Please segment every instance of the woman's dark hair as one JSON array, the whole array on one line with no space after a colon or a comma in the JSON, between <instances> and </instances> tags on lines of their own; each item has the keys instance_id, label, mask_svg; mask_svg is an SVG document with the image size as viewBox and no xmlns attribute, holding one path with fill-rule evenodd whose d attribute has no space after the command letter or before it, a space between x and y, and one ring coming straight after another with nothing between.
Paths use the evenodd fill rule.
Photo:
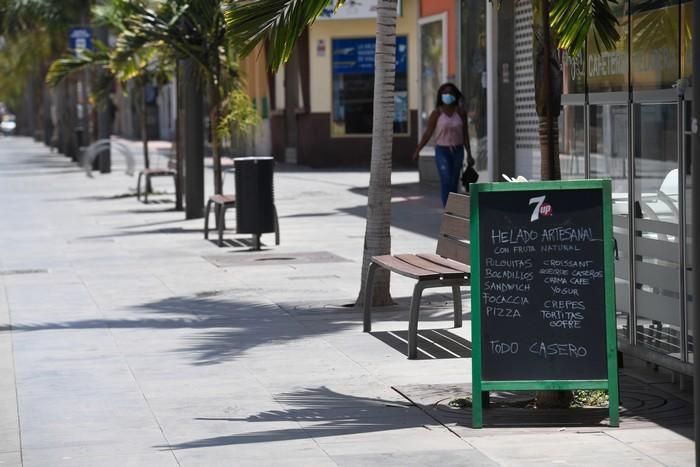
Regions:
<instances>
[{"instance_id":1,"label":"woman's dark hair","mask_svg":"<svg viewBox=\"0 0 700 467\"><path fill-rule=\"evenodd\" d=\"M445 88L452 87L454 90L454 92L456 99L455 105L459 105L460 101L462 101L464 97L457 86L450 82L446 82L441 84L437 91L436 102L436 108L440 107L442 104L441 96L444 92Z\"/></svg>"}]
</instances>

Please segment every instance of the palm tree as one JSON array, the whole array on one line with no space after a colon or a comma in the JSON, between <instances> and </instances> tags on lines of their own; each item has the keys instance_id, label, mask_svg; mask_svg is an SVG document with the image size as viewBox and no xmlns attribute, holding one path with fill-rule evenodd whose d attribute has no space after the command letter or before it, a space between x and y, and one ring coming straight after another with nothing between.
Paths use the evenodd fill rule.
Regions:
<instances>
[{"instance_id":1,"label":"palm tree","mask_svg":"<svg viewBox=\"0 0 700 467\"><path fill-rule=\"evenodd\" d=\"M595 47L599 51L613 49L620 36L616 28L618 22L612 11L611 4L615 4L618 0L532 0L535 13L533 25L533 60L535 71L535 92L536 108L539 119L539 135L541 151L541 179L546 180L557 180L561 178L558 142L558 120L563 86L562 65L559 55L559 50L564 50L571 56L575 56L582 51L588 39L592 39L591 47Z\"/></svg>"},{"instance_id":2,"label":"palm tree","mask_svg":"<svg viewBox=\"0 0 700 467\"><path fill-rule=\"evenodd\" d=\"M14 82L0 87L0 93L10 100L19 93L32 93L37 99L32 109L27 109L30 119L35 120L38 128L43 128L44 133L49 131L46 125L47 118L41 118L42 109L48 108L41 102L49 94L37 89L25 89L24 86L16 87L16 83L42 83L49 63L65 50L67 33L71 26L79 23L80 15L88 3L84 0L0 0L0 34L3 38L4 45L0 51L0 62L4 62L5 66L12 63L11 73L3 74L3 82L9 77ZM66 110L60 129L61 149L68 155L73 155L77 149L76 139L73 131L75 116L75 105L62 105ZM69 94L65 86L58 94L58 104L65 104L64 97Z\"/></svg>"},{"instance_id":3,"label":"palm tree","mask_svg":"<svg viewBox=\"0 0 700 467\"><path fill-rule=\"evenodd\" d=\"M564 50L571 56L577 56L591 39L593 43L588 45L600 51L613 48L620 35L616 28L618 24L610 6L617 0L532 0L535 11L533 25L534 36L533 59L535 71L535 92L536 108L539 119L539 135L541 151L541 179L546 180L561 180L558 140L558 118L560 110L563 85L562 64L559 58L559 51ZM538 407L568 407L573 399L573 391L539 391L536 396Z\"/></svg>"},{"instance_id":4,"label":"palm tree","mask_svg":"<svg viewBox=\"0 0 700 467\"><path fill-rule=\"evenodd\" d=\"M370 177L367 217L361 275L361 285L357 303L361 303L364 298L364 280L372 256L390 253L391 182L394 103L396 26L397 0L378 0L375 66L374 102L379 104L374 107ZM267 44L269 65L275 71L289 58L299 37L308 26L313 23L329 4L328 0L253 0L249 1L230 1L226 16L229 33L243 54L250 53L259 44ZM389 271L382 271L382 276L378 274L373 295L374 305L386 305L392 303L389 291ZM342 0L335 5L342 6Z\"/></svg>"},{"instance_id":5,"label":"palm tree","mask_svg":"<svg viewBox=\"0 0 700 467\"><path fill-rule=\"evenodd\" d=\"M134 12L123 20L127 30L118 36L114 58L117 63L128 60L130 56L145 48L166 48L179 59L189 59L195 63L199 72L199 78L206 88L208 99L211 141L214 166L214 185L216 194L221 194L223 190L220 144L220 134L217 130L218 123L223 119L222 106L228 94L240 88L242 81L238 72L236 58L226 34L222 5L219 0L204 0L194 1L180 0L168 1L162 0L154 3L154 8L140 5L134 6Z\"/></svg>"}]
</instances>

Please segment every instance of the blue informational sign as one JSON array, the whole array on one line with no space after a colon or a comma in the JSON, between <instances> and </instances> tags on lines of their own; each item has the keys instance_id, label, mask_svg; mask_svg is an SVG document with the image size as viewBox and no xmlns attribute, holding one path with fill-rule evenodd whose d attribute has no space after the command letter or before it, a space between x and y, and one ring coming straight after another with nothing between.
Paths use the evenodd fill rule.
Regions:
<instances>
[{"instance_id":1,"label":"blue informational sign","mask_svg":"<svg viewBox=\"0 0 700 467\"><path fill-rule=\"evenodd\" d=\"M333 74L359 73L364 73L373 74L375 70L375 38L352 38L350 39L333 39L332 43L333 57ZM398 36L396 46L396 73L405 73L407 66L407 36Z\"/></svg>"},{"instance_id":2,"label":"blue informational sign","mask_svg":"<svg viewBox=\"0 0 700 467\"><path fill-rule=\"evenodd\" d=\"M69 35L69 49L75 52L78 52L84 50L93 50L92 39L92 29L88 27L75 27L70 30Z\"/></svg>"}]
</instances>

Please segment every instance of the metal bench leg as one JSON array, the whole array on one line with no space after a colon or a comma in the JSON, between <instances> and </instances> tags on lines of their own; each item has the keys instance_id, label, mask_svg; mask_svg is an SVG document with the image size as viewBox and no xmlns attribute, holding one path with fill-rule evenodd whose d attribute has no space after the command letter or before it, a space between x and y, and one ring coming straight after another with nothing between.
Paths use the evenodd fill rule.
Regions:
<instances>
[{"instance_id":1,"label":"metal bench leg","mask_svg":"<svg viewBox=\"0 0 700 467\"><path fill-rule=\"evenodd\" d=\"M224 209L223 204L217 204L216 208L219 213L218 220L218 245L219 247L223 246L224 219Z\"/></svg>"},{"instance_id":2,"label":"metal bench leg","mask_svg":"<svg viewBox=\"0 0 700 467\"><path fill-rule=\"evenodd\" d=\"M204 239L208 239L209 227L209 222L210 212L212 201L208 199L205 210L204 229Z\"/></svg>"},{"instance_id":3,"label":"metal bench leg","mask_svg":"<svg viewBox=\"0 0 700 467\"><path fill-rule=\"evenodd\" d=\"M178 201L180 198L180 188L178 183L177 174L173 174L173 178L175 191L175 198L176 208L177 210Z\"/></svg>"},{"instance_id":4,"label":"metal bench leg","mask_svg":"<svg viewBox=\"0 0 700 467\"><path fill-rule=\"evenodd\" d=\"M140 192L141 182L143 174L143 172L139 172L139 174L137 180L137 184L136 191L137 201L140 201Z\"/></svg>"},{"instance_id":5,"label":"metal bench leg","mask_svg":"<svg viewBox=\"0 0 700 467\"><path fill-rule=\"evenodd\" d=\"M460 286L453 286L452 289L453 293L454 309L454 327L458 328L462 327L462 304Z\"/></svg>"},{"instance_id":6,"label":"metal bench leg","mask_svg":"<svg viewBox=\"0 0 700 467\"><path fill-rule=\"evenodd\" d=\"M148 198L150 183L150 175L146 174L144 178L145 183L144 198L145 204L148 204Z\"/></svg>"},{"instance_id":7,"label":"metal bench leg","mask_svg":"<svg viewBox=\"0 0 700 467\"><path fill-rule=\"evenodd\" d=\"M419 314L420 303L423 290L425 285L418 282L414 288L412 299L409 319L408 342L408 359L417 359L417 338Z\"/></svg>"},{"instance_id":8,"label":"metal bench leg","mask_svg":"<svg viewBox=\"0 0 700 467\"><path fill-rule=\"evenodd\" d=\"M215 226L218 231L219 226L220 216L219 207L218 203L214 203L214 208L215 222Z\"/></svg>"},{"instance_id":9,"label":"metal bench leg","mask_svg":"<svg viewBox=\"0 0 700 467\"><path fill-rule=\"evenodd\" d=\"M372 298L374 282L374 278L376 271L379 267L376 263L370 263L365 283L365 292L363 312L364 319L363 320L363 332L371 332L371 310Z\"/></svg>"},{"instance_id":10,"label":"metal bench leg","mask_svg":"<svg viewBox=\"0 0 700 467\"><path fill-rule=\"evenodd\" d=\"M280 245L280 237L279 224L276 206L273 206L274 219L275 227L275 243L276 245Z\"/></svg>"}]
</instances>

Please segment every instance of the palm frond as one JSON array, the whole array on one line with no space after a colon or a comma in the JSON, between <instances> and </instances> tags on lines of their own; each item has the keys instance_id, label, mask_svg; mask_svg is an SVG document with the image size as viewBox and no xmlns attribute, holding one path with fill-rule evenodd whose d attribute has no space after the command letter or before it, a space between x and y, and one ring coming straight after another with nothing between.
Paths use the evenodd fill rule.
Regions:
<instances>
[{"instance_id":1,"label":"palm frond","mask_svg":"<svg viewBox=\"0 0 700 467\"><path fill-rule=\"evenodd\" d=\"M51 86L55 86L68 76L83 70L99 68L108 69L110 61L109 52L106 46L99 41L95 41L95 50L86 50L75 54L67 55L53 62L49 68L45 81Z\"/></svg>"},{"instance_id":2,"label":"palm frond","mask_svg":"<svg viewBox=\"0 0 700 467\"><path fill-rule=\"evenodd\" d=\"M560 47L564 49L572 56L576 55L583 49L590 32L595 45L600 50L610 50L615 48L615 43L619 40L620 36L617 29L618 21L612 11L611 4L616 4L618 0L553 0L550 12L550 18L553 32L557 35Z\"/></svg>"},{"instance_id":3,"label":"palm frond","mask_svg":"<svg viewBox=\"0 0 700 467\"><path fill-rule=\"evenodd\" d=\"M247 55L254 50L258 44L267 43L269 48L270 67L276 70L286 61L291 54L297 40L307 26L314 22L329 4L329 0L230 0L225 10L225 16L228 33L232 43L236 44L242 55ZM341 6L344 0L339 0L337 6Z\"/></svg>"}]
</instances>

